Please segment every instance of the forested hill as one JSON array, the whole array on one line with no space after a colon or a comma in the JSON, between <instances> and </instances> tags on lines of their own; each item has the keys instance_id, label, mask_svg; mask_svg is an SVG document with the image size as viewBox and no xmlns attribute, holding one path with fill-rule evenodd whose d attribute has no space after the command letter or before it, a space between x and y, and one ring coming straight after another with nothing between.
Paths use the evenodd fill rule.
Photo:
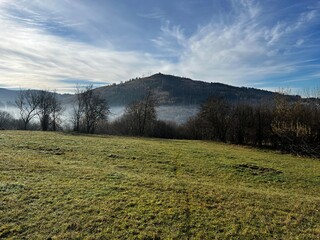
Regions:
<instances>
[{"instance_id":1,"label":"forested hill","mask_svg":"<svg viewBox=\"0 0 320 240\"><path fill-rule=\"evenodd\" d=\"M219 83L211 83L200 81L196 81L188 78L184 78L170 75L165 75L160 73L148 77L132 79L126 82L119 84L114 84L98 88L93 91L99 92L108 102L110 106L124 106L133 102L140 100L145 96L146 92L150 90L154 92L160 105L198 105L204 102L210 97L216 97L223 98L231 102L237 102L241 101L250 103L269 102L273 100L276 93L268 91L251 88L241 87L236 87ZM14 105L14 101L20 91L9 90L0 88L0 106L10 105ZM74 95L66 94L58 94L58 99L66 104L72 103L74 99ZM301 97L295 96L287 96L288 99L292 101L298 100Z\"/></svg>"},{"instance_id":2,"label":"forested hill","mask_svg":"<svg viewBox=\"0 0 320 240\"><path fill-rule=\"evenodd\" d=\"M197 105L202 103L210 97L222 97L232 102L239 101L248 101L252 103L263 101L270 101L274 99L275 93L268 91L251 88L229 86L229 85L218 83L211 83L200 81L195 81L188 78L177 77L170 75L165 75L160 73L148 77L132 79L124 83L111 85L95 89L105 97L111 106L122 106L142 98L148 90L154 91L160 104L163 105ZM293 100L297 100L298 96L289 96Z\"/></svg>"},{"instance_id":3,"label":"forested hill","mask_svg":"<svg viewBox=\"0 0 320 240\"><path fill-rule=\"evenodd\" d=\"M15 103L16 98L17 98L20 93L20 90L11 90L3 88L0 88L0 108L11 107L16 106ZM61 94L57 93L57 96L58 100L64 103L65 102L69 102L73 99L73 95L69 94ZM33 90L32 91L36 92L39 90ZM26 90L21 90L24 91Z\"/></svg>"},{"instance_id":4,"label":"forested hill","mask_svg":"<svg viewBox=\"0 0 320 240\"><path fill-rule=\"evenodd\" d=\"M3 101L14 102L15 99L17 95L17 91L12 91L7 89L1 88L0 89L0 101L3 100Z\"/></svg>"}]
</instances>

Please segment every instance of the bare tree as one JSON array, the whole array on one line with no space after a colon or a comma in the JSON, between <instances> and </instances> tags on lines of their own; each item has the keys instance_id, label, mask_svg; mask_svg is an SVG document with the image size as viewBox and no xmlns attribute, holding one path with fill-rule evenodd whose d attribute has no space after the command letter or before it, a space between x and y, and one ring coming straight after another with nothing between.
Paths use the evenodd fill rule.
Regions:
<instances>
[{"instance_id":1,"label":"bare tree","mask_svg":"<svg viewBox=\"0 0 320 240\"><path fill-rule=\"evenodd\" d=\"M238 144L246 144L251 143L253 142L254 128L254 122L253 107L247 104L241 103L235 106L233 110L232 123L231 122L232 130L232 141Z\"/></svg>"},{"instance_id":2,"label":"bare tree","mask_svg":"<svg viewBox=\"0 0 320 240\"><path fill-rule=\"evenodd\" d=\"M283 151L293 153L299 155L307 155L315 157L320 157L320 152L319 142L320 123L319 119L320 111L319 105L317 103L317 99L313 99L313 101L305 101L301 100L296 102L290 102L284 98L284 96L279 95L275 102L275 106L273 112L273 120L271 124L271 128L273 136L273 140L274 146Z\"/></svg>"},{"instance_id":3,"label":"bare tree","mask_svg":"<svg viewBox=\"0 0 320 240\"><path fill-rule=\"evenodd\" d=\"M73 102L73 109L72 118L73 126L73 130L77 132L80 132L81 119L83 114L83 101L82 96L83 92L84 92L78 84L76 87L75 98Z\"/></svg>"},{"instance_id":4,"label":"bare tree","mask_svg":"<svg viewBox=\"0 0 320 240\"><path fill-rule=\"evenodd\" d=\"M74 104L73 120L74 124L74 131L81 131L82 129L87 133L94 133L96 129L98 123L103 120L107 120L108 114L110 113L108 105L106 99L101 96L93 90L93 86L91 85L82 90L78 86L77 89L76 100Z\"/></svg>"},{"instance_id":5,"label":"bare tree","mask_svg":"<svg viewBox=\"0 0 320 240\"><path fill-rule=\"evenodd\" d=\"M57 93L55 92L53 92L52 95L52 111L51 115L52 127L53 132L54 130L55 132L60 124L61 120L61 116L64 110L61 103L58 99L57 97Z\"/></svg>"},{"instance_id":6,"label":"bare tree","mask_svg":"<svg viewBox=\"0 0 320 240\"><path fill-rule=\"evenodd\" d=\"M11 127L11 130L13 126L12 126L14 119L11 114L5 111L1 111L0 109L0 130L6 129L10 129Z\"/></svg>"},{"instance_id":7,"label":"bare tree","mask_svg":"<svg viewBox=\"0 0 320 240\"><path fill-rule=\"evenodd\" d=\"M156 101L154 95L151 91L148 91L146 95L143 100L134 103L129 105L126 109L123 118L127 120L127 121L130 125L130 130L129 130L131 134L136 135L143 136L148 134L151 130L153 125L156 120L157 116L156 115Z\"/></svg>"},{"instance_id":8,"label":"bare tree","mask_svg":"<svg viewBox=\"0 0 320 240\"><path fill-rule=\"evenodd\" d=\"M265 104L260 104L253 109L254 113L253 117L254 119L255 133L254 139L253 140L255 144L261 147L264 143L270 143L271 131L272 114L271 107Z\"/></svg>"},{"instance_id":9,"label":"bare tree","mask_svg":"<svg viewBox=\"0 0 320 240\"><path fill-rule=\"evenodd\" d=\"M41 127L42 130L45 131L49 130L50 125L51 126L53 131L56 131L57 127L57 122L58 124L62 111L62 106L60 102L58 101L56 92L51 92L43 90L39 91L38 90L38 95L39 103L38 107L37 114L39 118Z\"/></svg>"},{"instance_id":10,"label":"bare tree","mask_svg":"<svg viewBox=\"0 0 320 240\"><path fill-rule=\"evenodd\" d=\"M219 98L211 98L202 105L200 111L199 116L202 120L203 127L207 130L203 133L208 136L204 137L207 138L221 141L226 142L227 138L227 132L229 127L230 113L231 108L229 104L223 99Z\"/></svg>"},{"instance_id":11,"label":"bare tree","mask_svg":"<svg viewBox=\"0 0 320 240\"><path fill-rule=\"evenodd\" d=\"M98 122L102 120L107 120L107 117L110 111L109 112L109 107L106 100L97 93L93 91L93 89L92 85L86 88L82 95L83 105L84 121L87 133L94 133Z\"/></svg>"},{"instance_id":12,"label":"bare tree","mask_svg":"<svg viewBox=\"0 0 320 240\"><path fill-rule=\"evenodd\" d=\"M38 95L35 91L29 90L25 90L27 91L20 90L19 94L16 98L15 103L18 108L20 112L20 116L24 126L22 129L27 130L28 125L33 118L37 115L37 109L39 105L39 100Z\"/></svg>"},{"instance_id":13,"label":"bare tree","mask_svg":"<svg viewBox=\"0 0 320 240\"><path fill-rule=\"evenodd\" d=\"M302 90L302 94L301 95L306 98L309 99L320 99L320 86L316 86L318 87L310 88L306 88Z\"/></svg>"},{"instance_id":14,"label":"bare tree","mask_svg":"<svg viewBox=\"0 0 320 240\"><path fill-rule=\"evenodd\" d=\"M41 128L43 131L47 131L49 128L50 120L50 116L52 109L52 95L50 92L43 90L42 90L38 92L38 96L39 102L37 114L39 118L40 122Z\"/></svg>"}]
</instances>

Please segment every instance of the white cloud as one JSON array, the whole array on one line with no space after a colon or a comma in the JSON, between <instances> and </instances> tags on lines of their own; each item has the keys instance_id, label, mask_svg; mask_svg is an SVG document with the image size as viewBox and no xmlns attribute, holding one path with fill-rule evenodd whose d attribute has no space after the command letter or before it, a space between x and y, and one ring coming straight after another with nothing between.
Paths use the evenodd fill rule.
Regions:
<instances>
[{"instance_id":1,"label":"white cloud","mask_svg":"<svg viewBox=\"0 0 320 240\"><path fill-rule=\"evenodd\" d=\"M301 46L304 42L304 39L298 39L296 42L295 46L297 47Z\"/></svg>"},{"instance_id":2,"label":"white cloud","mask_svg":"<svg viewBox=\"0 0 320 240\"><path fill-rule=\"evenodd\" d=\"M6 86L28 88L48 88L62 91L74 86L58 81L68 79L91 80L97 82L120 82L133 77L145 75L149 73L162 72L209 81L221 82L234 85L254 85L262 79L267 83L265 79L276 75L282 76L295 71L308 60L304 55L300 55L300 62L295 59L294 48L302 51L308 41L307 36L294 37L295 33L307 27L318 19L318 10L312 9L300 14L292 21L284 20L275 21L271 24L265 24L264 9L254 1L246 0L230 0L233 11L228 14L219 16L204 26L199 26L196 32L188 36L180 25L174 25L172 21L164 21L165 14L159 9L154 10L151 14L143 17L159 19L164 23L159 31L159 36L151 39L158 50L156 54L137 51L119 51L112 47L114 43L105 40L105 35L99 27L106 21L85 5L74 1L29 1L1 0L0 5L0 84ZM104 44L95 44L82 42L52 33L51 30L59 30L60 27L70 28L101 40ZM119 16L110 15L110 21L119 22L129 28L133 27L133 23L128 23ZM23 14L11 15L9 8L19 9ZM167 60L174 56L175 61ZM49 23L54 23L52 27Z\"/></svg>"},{"instance_id":3,"label":"white cloud","mask_svg":"<svg viewBox=\"0 0 320 240\"><path fill-rule=\"evenodd\" d=\"M68 86L58 82L59 80L70 79L85 79L104 82L119 82L128 79L133 76L140 76L148 71L158 71L158 67L161 68L162 62L153 59L150 55L136 52L121 52L106 48L100 48L84 43L73 41L60 37L48 34L45 30L32 27L27 27L23 24L10 18L0 17L1 24L0 47L1 84L13 87L30 88L38 88L55 89L59 90L74 86Z\"/></svg>"},{"instance_id":4,"label":"white cloud","mask_svg":"<svg viewBox=\"0 0 320 240\"><path fill-rule=\"evenodd\" d=\"M221 82L239 86L246 85L252 85L257 81L270 77L278 76L282 77L297 70L301 67L301 63L305 61L304 55L300 55L300 60L293 58L294 53L293 48L302 45L305 40L295 37L295 32L302 30L314 19L317 13L313 10L303 13L294 20L285 22L277 22L273 24L266 25L261 19L263 19L263 10L252 1L239 1L233 1L234 12L233 21L222 20L218 21L213 21L207 25L200 28L195 34L188 38L181 34L184 30L177 27L171 27L171 38L173 35L183 48L179 62L168 67L168 71L175 72L181 75L204 80ZM163 38L162 42L166 41L170 38Z\"/></svg>"}]
</instances>

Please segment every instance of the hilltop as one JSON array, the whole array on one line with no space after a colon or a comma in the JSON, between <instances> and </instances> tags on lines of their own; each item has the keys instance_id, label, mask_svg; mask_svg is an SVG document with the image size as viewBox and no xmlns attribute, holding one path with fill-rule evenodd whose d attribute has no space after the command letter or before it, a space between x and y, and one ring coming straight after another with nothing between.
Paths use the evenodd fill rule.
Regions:
<instances>
[{"instance_id":1,"label":"hilltop","mask_svg":"<svg viewBox=\"0 0 320 240\"><path fill-rule=\"evenodd\" d=\"M212 83L181 77L159 73L148 77L132 79L124 83L111 85L98 88L95 90L104 96L105 96L111 106L122 106L143 98L147 90L152 90L156 95L160 105L198 105L202 103L212 96L224 98L231 102L240 101L248 101L252 103L263 101L270 101L274 99L275 93L269 91L251 88L232 86L220 83ZM293 100L299 99L296 95L288 97Z\"/></svg>"}]
</instances>

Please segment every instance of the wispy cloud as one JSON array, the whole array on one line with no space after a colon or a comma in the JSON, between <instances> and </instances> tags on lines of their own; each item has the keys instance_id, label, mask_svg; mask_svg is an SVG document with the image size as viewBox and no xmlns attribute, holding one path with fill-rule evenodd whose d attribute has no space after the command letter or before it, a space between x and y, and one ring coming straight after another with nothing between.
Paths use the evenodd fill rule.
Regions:
<instances>
[{"instance_id":1,"label":"wispy cloud","mask_svg":"<svg viewBox=\"0 0 320 240\"><path fill-rule=\"evenodd\" d=\"M138 13L138 16L148 19L157 19L162 20L166 18L164 11L158 7L155 7L147 13Z\"/></svg>"},{"instance_id":2,"label":"wispy cloud","mask_svg":"<svg viewBox=\"0 0 320 240\"><path fill-rule=\"evenodd\" d=\"M115 82L119 82L127 79L131 76L140 76L148 71L156 71L158 66L161 68L161 62L155 60L148 54L136 52L116 51L111 49L94 46L86 43L75 41L48 33L46 28L37 28L32 22L31 26L25 26L31 21L23 19L17 19L7 15L1 10L1 23L0 48L1 84L13 87L32 88L49 88L59 90L69 88L73 88L74 83L61 82L60 79L90 79L96 83Z\"/></svg>"},{"instance_id":3,"label":"wispy cloud","mask_svg":"<svg viewBox=\"0 0 320 240\"><path fill-rule=\"evenodd\" d=\"M304 31L319 20L318 14L318 10L311 9L301 13L289 20L284 20L278 19L278 21L266 24L264 18L264 12L262 7L253 1L233 1L233 15L230 21L230 16L226 16L227 19L220 18L211 22L205 26L199 28L197 32L188 38L183 35L183 30L179 26L163 27L161 37L154 42L164 47L170 37L174 37L182 48L181 56L178 63L167 67L169 71L177 71L182 75L198 78L210 81L216 81L238 85L252 85L258 80L270 78L270 81L266 84L273 85L272 80L277 76L281 77L286 76L294 78L294 73L299 72L301 68L305 68L312 55L309 47L307 43L308 39L303 39L301 35ZM170 49L170 44L166 47ZM308 77L314 77L310 75Z\"/></svg>"},{"instance_id":4,"label":"wispy cloud","mask_svg":"<svg viewBox=\"0 0 320 240\"><path fill-rule=\"evenodd\" d=\"M30 88L48 88L69 92L75 82L66 79L77 79L95 83L118 82L131 78L161 71L167 73L189 77L202 80L220 82L236 85L257 86L271 89L277 84L284 84L305 79L318 79L318 70L320 66L319 51L320 34L318 29L320 4L314 1L308 1L308 4L283 5L279 8L267 6L264 1L244 0L231 0L223 2L224 6L219 10L213 10L205 24L201 21L196 28L191 28L184 20L193 14L191 10L201 4L206 5L207 1L191 1L166 2L177 5L177 12L169 14L159 5L150 7L148 13L134 12L119 3L118 9L112 9L111 2L83 1L50 1L1 0L0 5L0 81L3 86ZM142 25L141 19L148 19ZM175 18L179 11L181 15Z\"/></svg>"}]
</instances>

